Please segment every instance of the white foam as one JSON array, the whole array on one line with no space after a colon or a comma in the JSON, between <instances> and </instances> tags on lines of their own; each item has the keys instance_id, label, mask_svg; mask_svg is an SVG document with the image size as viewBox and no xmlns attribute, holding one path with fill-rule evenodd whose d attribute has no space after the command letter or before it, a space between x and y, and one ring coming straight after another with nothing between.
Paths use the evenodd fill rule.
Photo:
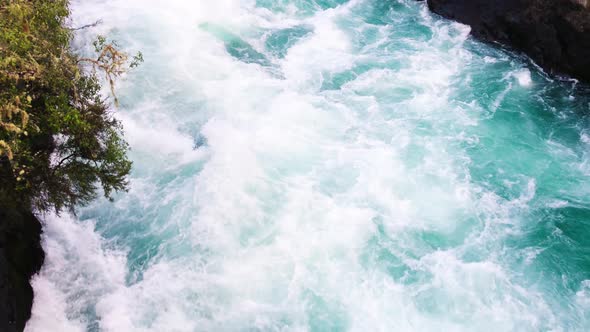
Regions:
<instances>
[{"instance_id":1,"label":"white foam","mask_svg":"<svg viewBox=\"0 0 590 332\"><path fill-rule=\"evenodd\" d=\"M590 280L585 280L581 283L580 288L576 293L576 301L580 304L585 308L590 309Z\"/></svg>"},{"instance_id":2,"label":"white foam","mask_svg":"<svg viewBox=\"0 0 590 332\"><path fill-rule=\"evenodd\" d=\"M94 301L110 292L114 288L124 285L126 271L124 254L121 252L104 250L104 242L95 231L93 223L75 224L72 217L65 215L58 217L49 215L45 217L45 223L43 239L43 246L46 252L46 261L40 275L35 278L33 283L36 295L32 317L27 326L27 331L84 331L86 319L85 312Z\"/></svg>"},{"instance_id":3,"label":"white foam","mask_svg":"<svg viewBox=\"0 0 590 332\"><path fill-rule=\"evenodd\" d=\"M34 289L34 295L35 309L34 314L27 325L25 331L56 331L79 332L85 331L85 326L82 321L72 320L68 320L67 316L68 310L67 300L65 295L56 285L43 275L35 277L32 281L32 285Z\"/></svg>"},{"instance_id":4,"label":"white foam","mask_svg":"<svg viewBox=\"0 0 590 332\"><path fill-rule=\"evenodd\" d=\"M77 221L70 217L48 218L44 246L48 253L46 266L34 283L37 297L28 331L38 332L49 326L65 332L84 330L93 324L99 331L238 331L242 330L309 331L318 319L326 330L379 331L400 330L404 331L541 330L558 326L540 293L520 287L498 259L497 240L508 233L502 226L517 224L511 214L527 207L536 194L536 180L530 179L519 198L509 201L470 182L468 154L462 146L479 140L468 129L479 124L479 114L466 105L459 107L450 100L458 76L473 55L462 47L470 28L437 21L421 10L421 18L436 35L431 41L410 41L408 49L380 49L398 26L380 29L381 39L362 52L382 52L361 55L355 47L355 34L342 28L340 23L368 1L354 1L303 17L293 3L280 13L253 7L255 1L108 0L73 3L75 22L88 22L108 13L99 31L117 36L127 47L143 50L147 64L120 86L122 99L129 96L120 112L135 162L130 191L112 205L100 200L84 211L96 221ZM275 68L240 61L228 53L223 42L197 27L204 22L219 24L262 51L256 40L264 29L280 29L301 24L313 25L313 33L296 43ZM345 82L341 90L323 91L324 74L336 75L368 60L400 62L396 68L373 68ZM136 250L151 254L144 266L134 266ZM203 136L205 145L195 149L194 131ZM471 251L481 253L479 261L469 261ZM473 235L457 240L458 233L473 230ZM437 237L447 238L453 249Z\"/></svg>"},{"instance_id":5,"label":"white foam","mask_svg":"<svg viewBox=\"0 0 590 332\"><path fill-rule=\"evenodd\" d=\"M516 79L520 85L524 87L528 87L532 85L532 80L530 71L528 69L524 69L518 71L513 74Z\"/></svg>"}]
</instances>

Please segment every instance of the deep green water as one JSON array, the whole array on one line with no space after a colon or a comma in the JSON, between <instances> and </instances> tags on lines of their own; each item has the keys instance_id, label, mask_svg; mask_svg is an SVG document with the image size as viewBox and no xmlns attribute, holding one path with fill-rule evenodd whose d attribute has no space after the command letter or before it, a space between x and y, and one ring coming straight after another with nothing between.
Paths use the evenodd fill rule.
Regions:
<instances>
[{"instance_id":1,"label":"deep green water","mask_svg":"<svg viewBox=\"0 0 590 332\"><path fill-rule=\"evenodd\" d=\"M526 59L468 37L469 28L431 15L423 3L407 0L215 0L94 0L73 2L73 22L82 24L103 18L102 26L79 33L80 46L99 33L115 38L129 51L141 50L147 62L117 86L122 104L116 115L123 121L134 164L130 190L111 203L101 199L72 216L48 217L44 242L48 257L43 272L34 281L36 300L29 331L589 331L590 323L590 87L549 78Z\"/></svg>"}]
</instances>

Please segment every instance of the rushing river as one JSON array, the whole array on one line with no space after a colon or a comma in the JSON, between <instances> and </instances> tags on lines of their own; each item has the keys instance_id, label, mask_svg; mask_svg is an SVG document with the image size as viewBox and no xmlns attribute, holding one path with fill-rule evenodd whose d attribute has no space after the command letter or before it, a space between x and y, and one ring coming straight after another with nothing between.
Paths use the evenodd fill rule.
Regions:
<instances>
[{"instance_id":1,"label":"rushing river","mask_svg":"<svg viewBox=\"0 0 590 332\"><path fill-rule=\"evenodd\" d=\"M130 52L142 50L146 61L116 86L121 103L116 115L122 120L134 163L129 192L118 195L113 203L100 199L73 216L47 217L44 239L47 263L33 283L36 297L28 332L117 331L590 331L590 91L574 82L552 80L526 59L471 39L468 27L439 18L428 11L424 3L407 0L77 0L72 5L74 27L102 19L100 26L79 31L76 43L83 49L98 34L108 35Z\"/></svg>"}]
</instances>

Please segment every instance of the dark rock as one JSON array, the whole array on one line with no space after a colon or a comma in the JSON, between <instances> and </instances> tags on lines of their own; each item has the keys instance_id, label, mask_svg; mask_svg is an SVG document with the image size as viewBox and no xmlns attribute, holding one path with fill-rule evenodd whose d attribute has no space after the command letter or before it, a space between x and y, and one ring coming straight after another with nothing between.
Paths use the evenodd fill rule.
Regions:
<instances>
[{"instance_id":1,"label":"dark rock","mask_svg":"<svg viewBox=\"0 0 590 332\"><path fill-rule=\"evenodd\" d=\"M11 197L5 196L12 184L11 177L7 176L6 161L0 160L0 331L5 332L23 331L26 323L30 317L33 300L33 290L29 282L32 276L40 270L45 257L41 244L41 238L42 226L38 219L30 210L25 203L24 207Z\"/></svg>"},{"instance_id":2,"label":"dark rock","mask_svg":"<svg viewBox=\"0 0 590 332\"><path fill-rule=\"evenodd\" d=\"M1 209L0 215L0 331L10 332L15 331L23 331L26 323L30 317L33 300L33 290L29 282L30 278L40 270L44 260L44 253L40 243L41 225L38 219L30 212Z\"/></svg>"},{"instance_id":3,"label":"dark rock","mask_svg":"<svg viewBox=\"0 0 590 332\"><path fill-rule=\"evenodd\" d=\"M590 10L587 6L586 0L428 0L428 6L435 13L471 26L473 35L485 41L501 43L517 51L525 53L548 72L552 74L565 74L586 82L590 82Z\"/></svg>"}]
</instances>

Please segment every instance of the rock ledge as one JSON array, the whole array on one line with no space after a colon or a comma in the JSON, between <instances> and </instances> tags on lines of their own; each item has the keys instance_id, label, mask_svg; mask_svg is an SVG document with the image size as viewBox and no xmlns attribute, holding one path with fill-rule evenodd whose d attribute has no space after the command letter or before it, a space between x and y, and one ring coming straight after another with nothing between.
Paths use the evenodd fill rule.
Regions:
<instances>
[{"instance_id":1,"label":"rock ledge","mask_svg":"<svg viewBox=\"0 0 590 332\"><path fill-rule=\"evenodd\" d=\"M473 36L489 42L498 42L528 55L540 66L551 74L567 75L585 82L590 82L590 1L586 0L427 0L430 10L442 16L471 26Z\"/></svg>"}]
</instances>

